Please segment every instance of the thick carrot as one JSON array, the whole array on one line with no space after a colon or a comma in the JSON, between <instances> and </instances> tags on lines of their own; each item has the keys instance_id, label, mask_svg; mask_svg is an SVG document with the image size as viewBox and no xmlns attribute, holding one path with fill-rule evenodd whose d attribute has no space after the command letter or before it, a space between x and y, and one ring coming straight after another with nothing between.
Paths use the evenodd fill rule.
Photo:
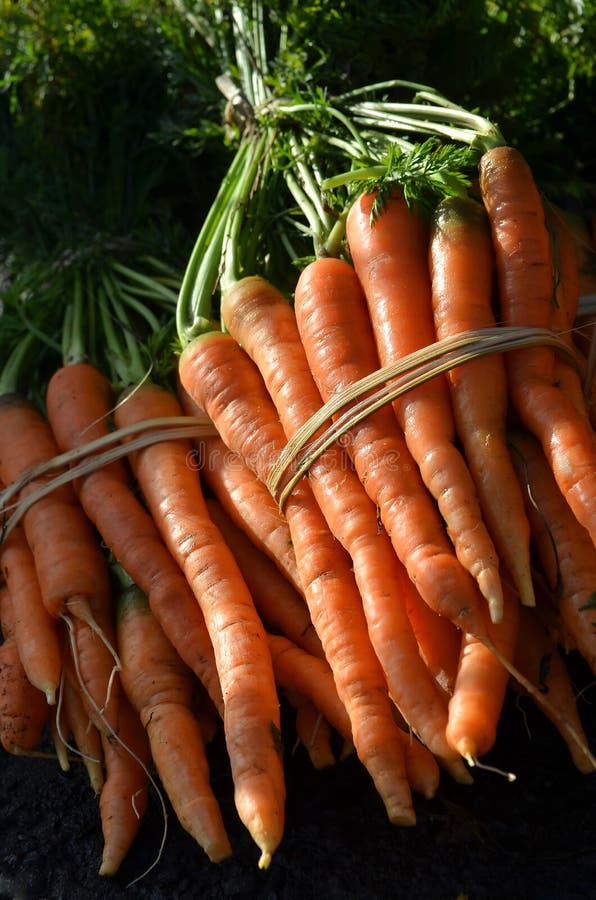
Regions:
<instances>
[{"instance_id":1,"label":"thick carrot","mask_svg":"<svg viewBox=\"0 0 596 900\"><path fill-rule=\"evenodd\" d=\"M448 373L456 430L478 493L483 516L501 558L516 584L522 603L532 606L535 602L530 563L530 530L518 481L513 468L506 440L506 424L508 409L507 379L502 355L492 354L453 369ZM431 275L433 316L437 337L441 339L495 325L492 303L495 274L494 255L487 216L481 204L465 198L450 198L440 203L434 213L429 254Z\"/></svg>"},{"instance_id":2,"label":"thick carrot","mask_svg":"<svg viewBox=\"0 0 596 900\"><path fill-rule=\"evenodd\" d=\"M432 316L431 287L428 265L428 230L426 224L398 192L391 196L376 220L370 221L376 195L364 193L350 207L346 222L346 233L351 256L366 297L381 362L384 366L433 343L436 339ZM495 620L500 616L502 595L496 550L482 518L475 486L464 459L455 444L455 429L446 378L439 376L403 395L393 405L411 453L418 465L423 479L439 506L458 557L477 581Z\"/></svg>"},{"instance_id":3,"label":"thick carrot","mask_svg":"<svg viewBox=\"0 0 596 900\"><path fill-rule=\"evenodd\" d=\"M461 771L461 760L448 751L444 736L447 714L445 702L422 660L405 608L399 585L400 564L387 533L379 527L377 508L366 492L342 449L335 444L309 469L309 484L332 532L352 558L355 577L362 600L372 645L385 673L390 694L411 728L442 762L456 774ZM258 277L249 277L237 282L222 296L221 311L227 329L253 360L260 371L288 439L321 407L322 399L311 374L292 309L282 294L270 283Z\"/></svg>"},{"instance_id":4,"label":"thick carrot","mask_svg":"<svg viewBox=\"0 0 596 900\"><path fill-rule=\"evenodd\" d=\"M552 319L553 288L551 251L541 198L527 163L518 151L510 147L499 147L485 153L480 160L480 189L490 220L497 261L501 318L505 325L550 327ZM511 400L523 425L539 439L562 493L579 521L590 533L592 540L596 540L596 446L590 424L554 384L554 350L545 346L509 352L506 357Z\"/></svg>"},{"instance_id":5,"label":"thick carrot","mask_svg":"<svg viewBox=\"0 0 596 900\"><path fill-rule=\"evenodd\" d=\"M347 710L352 724L353 740L359 757L368 770L386 807L390 821L413 825L415 818L406 773L402 746L396 728L383 672L371 645L360 596L356 587L349 557L330 532L307 482L303 481L290 496L285 510L300 574L312 620L334 674L339 695ZM211 418L225 443L252 465L263 481L285 443L285 435L258 369L230 335L212 332L201 336L186 346L178 362L182 384Z\"/></svg>"},{"instance_id":6,"label":"thick carrot","mask_svg":"<svg viewBox=\"0 0 596 900\"><path fill-rule=\"evenodd\" d=\"M539 686L542 693L548 697L550 705L561 714L553 719L548 708L541 707L559 731L566 743L573 761L579 771L586 774L594 772L594 763L579 749L576 741L569 738L569 733L560 727L561 716L572 723L577 734L581 735L586 745L588 742L578 710L576 694L563 658L561 654L555 638L543 624L538 614L530 609L521 609L518 639L515 656L515 662L520 671L531 681Z\"/></svg>"},{"instance_id":7,"label":"thick carrot","mask_svg":"<svg viewBox=\"0 0 596 900\"><path fill-rule=\"evenodd\" d=\"M453 693L449 703L449 720L446 733L448 741L472 764L491 749L495 741L510 674L481 641L471 635L464 635ZM500 623L490 625L492 641L506 659L513 661L518 635L519 605L517 596L504 580L504 614Z\"/></svg>"},{"instance_id":8,"label":"thick carrot","mask_svg":"<svg viewBox=\"0 0 596 900\"><path fill-rule=\"evenodd\" d=\"M472 579L456 558L433 500L424 485L391 409L383 407L352 427L346 441L362 483L379 510L379 515L398 555L423 599L434 611L450 620L460 628L481 635L487 626L482 598ZM378 368L378 358L362 287L352 266L338 259L320 259L306 267L298 279L294 299L297 323L310 366L324 400L328 400L335 394Z\"/></svg>"},{"instance_id":9,"label":"thick carrot","mask_svg":"<svg viewBox=\"0 0 596 900\"><path fill-rule=\"evenodd\" d=\"M99 874L105 876L115 875L135 838L148 804L148 774L151 761L147 737L136 712L124 696L121 702L121 719L118 739L102 735L102 740L106 777L100 793L99 805L104 843Z\"/></svg>"},{"instance_id":10,"label":"thick carrot","mask_svg":"<svg viewBox=\"0 0 596 900\"><path fill-rule=\"evenodd\" d=\"M61 676L64 645L64 635L56 618L50 615L43 603L33 557L21 525L17 525L0 546L0 568L13 599L15 639L21 660L29 681L46 695L47 702L54 705Z\"/></svg>"},{"instance_id":11,"label":"thick carrot","mask_svg":"<svg viewBox=\"0 0 596 900\"><path fill-rule=\"evenodd\" d=\"M0 742L6 751L15 754L35 750L39 744L50 715L50 708L43 693L30 683L23 668L14 636L14 612L12 598L7 587L0 588L0 627L4 639L0 646Z\"/></svg>"},{"instance_id":12,"label":"thick carrot","mask_svg":"<svg viewBox=\"0 0 596 900\"><path fill-rule=\"evenodd\" d=\"M152 610L180 655L206 687L218 709L224 710L211 642L202 614L184 577L165 545L153 520L135 494L125 464L120 460L89 473L77 482L76 486L81 504L115 558L133 581L148 595ZM50 380L46 396L48 415L58 445L62 451L74 449L109 432L114 400L110 381L95 366L81 363L61 367Z\"/></svg>"},{"instance_id":13,"label":"thick carrot","mask_svg":"<svg viewBox=\"0 0 596 900\"><path fill-rule=\"evenodd\" d=\"M287 522L267 488L237 454L233 453L218 435L203 437L195 442L196 455L193 459L207 488L213 493L234 523L248 535L252 542L271 558L298 592L302 593L292 542ZM182 407L188 415L199 415L203 412L183 388L178 384L178 394Z\"/></svg>"},{"instance_id":14,"label":"thick carrot","mask_svg":"<svg viewBox=\"0 0 596 900\"><path fill-rule=\"evenodd\" d=\"M513 457L521 484L525 493L534 542L543 572L551 589L564 629L596 675L596 549L588 533L577 521L561 493L538 441L528 433L517 431L509 435L514 452Z\"/></svg>"},{"instance_id":15,"label":"thick carrot","mask_svg":"<svg viewBox=\"0 0 596 900\"><path fill-rule=\"evenodd\" d=\"M283 835L285 790L282 760L274 738L280 727L279 704L265 633L252 598L232 553L210 518L197 472L186 464L192 448L187 440L158 442L131 455L131 465L149 508L171 553L181 568L202 610L212 643L224 702L224 727L235 789L235 802L240 817L261 850L260 867L266 868ZM150 418L180 415L182 411L174 393L147 382L126 396L116 410L116 424L123 426Z\"/></svg>"},{"instance_id":16,"label":"thick carrot","mask_svg":"<svg viewBox=\"0 0 596 900\"><path fill-rule=\"evenodd\" d=\"M118 608L118 641L122 659L122 678L125 691L138 714L148 736L153 761L179 821L203 849L211 861L220 861L232 853L219 807L209 782L209 768L200 726L192 710L194 677L178 655L151 611L146 597L135 585L120 594Z\"/></svg>"},{"instance_id":17,"label":"thick carrot","mask_svg":"<svg viewBox=\"0 0 596 900\"><path fill-rule=\"evenodd\" d=\"M258 612L265 625L269 628L284 635L310 653L316 656L324 656L320 641L314 630L307 607L302 596L295 589L270 559L255 546L243 530L238 528L218 501L208 498L206 502L211 520L217 526L233 553L255 603Z\"/></svg>"}]
</instances>

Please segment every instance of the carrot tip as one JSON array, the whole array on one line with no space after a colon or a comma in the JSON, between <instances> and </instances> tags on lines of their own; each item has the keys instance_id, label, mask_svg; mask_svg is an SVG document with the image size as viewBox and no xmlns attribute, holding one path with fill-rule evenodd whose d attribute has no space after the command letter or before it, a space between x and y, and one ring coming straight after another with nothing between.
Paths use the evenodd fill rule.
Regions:
<instances>
[{"instance_id":1,"label":"carrot tip","mask_svg":"<svg viewBox=\"0 0 596 900\"><path fill-rule=\"evenodd\" d=\"M258 869L267 869L271 863L272 857L271 853L267 851L262 851L258 864Z\"/></svg>"},{"instance_id":2,"label":"carrot tip","mask_svg":"<svg viewBox=\"0 0 596 900\"><path fill-rule=\"evenodd\" d=\"M478 585L482 594L487 601L490 617L493 624L497 624L501 622L503 617L503 595L501 583L496 569L485 569L479 574L477 579Z\"/></svg>"}]
</instances>

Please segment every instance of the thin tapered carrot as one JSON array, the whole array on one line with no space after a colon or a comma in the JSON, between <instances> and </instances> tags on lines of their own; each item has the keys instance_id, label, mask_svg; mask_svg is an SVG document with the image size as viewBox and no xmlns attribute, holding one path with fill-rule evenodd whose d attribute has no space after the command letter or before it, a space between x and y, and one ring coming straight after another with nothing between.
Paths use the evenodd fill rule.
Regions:
<instances>
[{"instance_id":1,"label":"thin tapered carrot","mask_svg":"<svg viewBox=\"0 0 596 900\"><path fill-rule=\"evenodd\" d=\"M580 292L579 258L576 241L570 224L563 210L551 203L545 203L545 221L550 238L553 267L554 293L551 326L571 348L575 348L574 335L574 325L578 312ZM553 368L554 383L568 398L579 414L588 418L588 411L580 374L568 361L558 354L554 357Z\"/></svg>"},{"instance_id":2,"label":"thin tapered carrot","mask_svg":"<svg viewBox=\"0 0 596 900\"><path fill-rule=\"evenodd\" d=\"M502 355L494 354L476 359L451 370L447 375L452 401L456 430L478 493L482 514L500 556L516 584L522 603L532 606L535 602L530 563L530 530L518 481L513 468L506 440L506 425L508 409L507 379ZM470 199L452 197L441 202L434 212L429 253L431 278L433 318L438 339L447 338L467 331L495 326L492 304L495 276L494 256L488 219L482 205Z\"/></svg>"},{"instance_id":3,"label":"thin tapered carrot","mask_svg":"<svg viewBox=\"0 0 596 900\"><path fill-rule=\"evenodd\" d=\"M14 635L14 611L12 598L6 586L0 586L0 628L3 638L0 648L0 743L7 752L17 754L34 750L38 747L49 719L50 707L43 692L33 686L28 679L22 664Z\"/></svg>"},{"instance_id":4,"label":"thin tapered carrot","mask_svg":"<svg viewBox=\"0 0 596 900\"><path fill-rule=\"evenodd\" d=\"M77 750L80 754L87 771L91 786L95 794L99 795L105 781L103 763L103 750L100 732L93 724L88 714L81 695L80 686L72 667L72 663L67 658L60 690L60 697L56 714L56 729L66 744L71 735Z\"/></svg>"},{"instance_id":5,"label":"thin tapered carrot","mask_svg":"<svg viewBox=\"0 0 596 900\"><path fill-rule=\"evenodd\" d=\"M103 876L115 875L138 833L139 827L147 808L148 800L149 768L151 761L148 740L138 715L124 696L121 702L121 719L118 739L101 734L106 777L100 793L99 806L104 842L99 874Z\"/></svg>"},{"instance_id":6,"label":"thin tapered carrot","mask_svg":"<svg viewBox=\"0 0 596 900\"><path fill-rule=\"evenodd\" d=\"M519 151L510 147L499 147L485 152L480 161L480 190L490 219L497 264L501 321L506 325L550 328L552 319L553 287L553 271L551 251L541 198L529 166ZM579 521L590 533L592 540L596 540L596 447L591 426L554 383L554 352L552 348L536 347L511 352L506 355L510 395L513 405L523 425L539 439L562 493Z\"/></svg>"},{"instance_id":7,"label":"thin tapered carrot","mask_svg":"<svg viewBox=\"0 0 596 900\"><path fill-rule=\"evenodd\" d=\"M346 221L346 232L350 254L366 297L381 363L385 365L434 342L436 338L432 317L431 286L428 265L428 229L426 223L407 204L403 196L396 192L389 197L377 219L371 221L375 194L361 194L350 208ZM464 459L455 444L455 429L446 379L441 375L408 392L393 404L411 453L418 465L424 482L437 501L459 559L475 578L488 602L492 617L497 620L500 614L502 593L498 570L498 559L493 542L484 524L474 484Z\"/></svg>"},{"instance_id":8,"label":"thin tapered carrot","mask_svg":"<svg viewBox=\"0 0 596 900\"><path fill-rule=\"evenodd\" d=\"M515 658L516 667L531 681L540 686L540 690L548 697L551 705L568 721L572 722L577 733L581 735L587 745L588 739L585 733L577 705L576 693L555 637L546 628L535 611L524 608L520 610L519 630ZM572 760L579 771L585 774L594 772L595 766L578 747L576 741L569 739L568 731L560 729L560 716L553 719L548 709L542 708L546 715L553 723L567 744Z\"/></svg>"},{"instance_id":9,"label":"thin tapered carrot","mask_svg":"<svg viewBox=\"0 0 596 900\"><path fill-rule=\"evenodd\" d=\"M183 572L202 610L212 643L224 702L224 727L235 789L235 801L239 815L261 851L259 866L266 869L283 835L285 792L283 765L275 739L280 727L279 703L263 625L256 611L253 600L231 551L210 518L197 472L187 465L191 447L188 441L176 440L153 444L131 455L131 465L149 508L171 553ZM181 415L182 411L175 394L156 385L145 383L126 395L116 410L115 423L123 426L150 418Z\"/></svg>"},{"instance_id":10,"label":"thin tapered carrot","mask_svg":"<svg viewBox=\"0 0 596 900\"><path fill-rule=\"evenodd\" d=\"M130 577L148 595L151 607L174 646L206 687L218 709L224 710L211 642L202 614L182 573L164 544L155 523L136 495L124 463L118 460L109 465L96 469L77 481L76 487L81 505L115 558ZM114 401L113 392L108 378L94 366L83 362L59 368L50 379L46 395L48 415L59 448L64 451L74 449L109 432Z\"/></svg>"},{"instance_id":11,"label":"thin tapered carrot","mask_svg":"<svg viewBox=\"0 0 596 900\"><path fill-rule=\"evenodd\" d=\"M234 523L248 535L252 542L271 558L298 592L302 593L292 542L287 522L267 488L237 454L233 453L218 435L203 437L195 442L196 456L196 465L206 486L215 496ZM187 415L199 415L203 412L183 388L178 384L178 395L182 406Z\"/></svg>"},{"instance_id":12,"label":"thin tapered carrot","mask_svg":"<svg viewBox=\"0 0 596 900\"><path fill-rule=\"evenodd\" d=\"M353 741L360 759L367 768L385 805L390 821L412 825L415 819L401 744L393 718L384 675L372 647L349 557L331 533L307 482L303 480L288 499L286 513L300 574L312 620L334 674L339 695L350 716ZM285 443L285 435L258 369L230 335L221 333L208 333L186 345L179 361L181 383L211 418L225 443L253 466L263 482Z\"/></svg>"},{"instance_id":13,"label":"thin tapered carrot","mask_svg":"<svg viewBox=\"0 0 596 900\"><path fill-rule=\"evenodd\" d=\"M350 429L346 442L362 483L379 510L379 515L398 555L423 599L434 611L450 620L458 627L481 635L486 626L483 600L472 579L456 557L432 498L421 480L417 466L407 447L404 437L391 410L383 407ZM338 258L318 259L305 268L298 279L294 299L297 323L310 366L324 401L377 369L379 362L363 291L353 267Z\"/></svg>"},{"instance_id":14,"label":"thin tapered carrot","mask_svg":"<svg viewBox=\"0 0 596 900\"><path fill-rule=\"evenodd\" d=\"M43 602L35 568L35 563L22 526L17 524L0 546L0 568L13 598L15 625L15 638L22 663L28 678L35 687L44 692L49 703L54 705L61 677L64 646L64 635L57 619L49 614Z\"/></svg>"},{"instance_id":15,"label":"thin tapered carrot","mask_svg":"<svg viewBox=\"0 0 596 900\"><path fill-rule=\"evenodd\" d=\"M481 641L471 635L464 635L453 693L449 703L449 720L446 733L448 741L472 764L492 748L496 739L498 725L510 676L500 661ZM518 637L519 605L517 596L504 579L504 613L501 622L491 625L491 639L506 659L513 661Z\"/></svg>"},{"instance_id":16,"label":"thin tapered carrot","mask_svg":"<svg viewBox=\"0 0 596 900\"><path fill-rule=\"evenodd\" d=\"M510 434L513 456L521 486L524 490L537 554L565 631L596 675L596 549L588 533L577 521L561 493L539 443L532 435L518 430Z\"/></svg>"},{"instance_id":17,"label":"thin tapered carrot","mask_svg":"<svg viewBox=\"0 0 596 900\"><path fill-rule=\"evenodd\" d=\"M422 660L403 602L399 582L400 563L386 531L379 527L377 507L368 495L343 450L335 444L309 469L309 484L332 532L350 555L367 622L372 645L385 673L390 694L412 730L455 775L461 774L461 760L448 750L444 737L447 715L445 702ZM237 281L223 296L220 310L227 328L257 365L288 439L321 407L322 399L309 368L293 311L281 292L264 279L253 277Z\"/></svg>"},{"instance_id":18,"label":"thin tapered carrot","mask_svg":"<svg viewBox=\"0 0 596 900\"><path fill-rule=\"evenodd\" d=\"M303 598L269 558L254 545L243 530L237 527L218 501L208 498L206 502L210 517L222 534L227 544L232 551L255 603L258 612L265 625L269 628L284 635L310 653L316 656L324 656L320 641L314 630L307 607Z\"/></svg>"},{"instance_id":19,"label":"thin tapered carrot","mask_svg":"<svg viewBox=\"0 0 596 900\"><path fill-rule=\"evenodd\" d=\"M125 690L148 736L152 759L179 821L203 849L211 861L220 861L232 853L219 806L209 782L209 767L200 726L192 710L194 683L194 676L180 658L151 611L146 596L134 584L120 594L118 608L118 640L122 661L122 679Z\"/></svg>"},{"instance_id":20,"label":"thin tapered carrot","mask_svg":"<svg viewBox=\"0 0 596 900\"><path fill-rule=\"evenodd\" d=\"M345 707L338 694L331 668L327 662L311 655L282 635L268 634L268 640L272 656L277 682L284 691L297 691L311 701L329 723L344 739L347 745L352 744L352 726ZM439 767L434 757L427 747L407 732L408 726L402 719L396 731L403 749L407 779L413 790L429 798L435 794L439 780ZM395 721L401 718L396 710Z\"/></svg>"},{"instance_id":21,"label":"thin tapered carrot","mask_svg":"<svg viewBox=\"0 0 596 900\"><path fill-rule=\"evenodd\" d=\"M447 696L452 694L455 681L458 660L461 647L462 633L449 619L436 613L421 597L415 585L410 579L404 569L402 574L401 585L405 605L419 648L420 653L428 669Z\"/></svg>"},{"instance_id":22,"label":"thin tapered carrot","mask_svg":"<svg viewBox=\"0 0 596 900\"><path fill-rule=\"evenodd\" d=\"M283 696L295 712L295 725L297 737L296 746L302 744L308 754L314 768L320 770L335 764L336 758L331 745L332 730L330 725L311 700L298 692L286 689Z\"/></svg>"}]
</instances>

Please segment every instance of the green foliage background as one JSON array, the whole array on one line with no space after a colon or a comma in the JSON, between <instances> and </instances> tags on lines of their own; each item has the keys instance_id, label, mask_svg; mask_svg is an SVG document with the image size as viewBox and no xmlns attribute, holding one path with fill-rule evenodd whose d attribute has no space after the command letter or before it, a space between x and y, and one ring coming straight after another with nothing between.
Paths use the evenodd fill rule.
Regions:
<instances>
[{"instance_id":1,"label":"green foliage background","mask_svg":"<svg viewBox=\"0 0 596 900\"><path fill-rule=\"evenodd\" d=\"M223 101L215 86L225 29L209 43L192 30L192 15L200 19L204 3L171 0L0 0L0 242L4 256L55 251L56 246L102 247L104 240L145 242L181 265L229 158L222 127ZM452 99L497 121L508 141L519 146L531 162L538 182L550 195L592 213L596 186L594 62L596 55L596 3L591 0L558 0L549 3L500 0L381 2L277 0L266 7L272 21L285 22L293 38L272 75L285 83L324 87L330 93L388 78L403 78L432 85Z\"/></svg>"}]
</instances>

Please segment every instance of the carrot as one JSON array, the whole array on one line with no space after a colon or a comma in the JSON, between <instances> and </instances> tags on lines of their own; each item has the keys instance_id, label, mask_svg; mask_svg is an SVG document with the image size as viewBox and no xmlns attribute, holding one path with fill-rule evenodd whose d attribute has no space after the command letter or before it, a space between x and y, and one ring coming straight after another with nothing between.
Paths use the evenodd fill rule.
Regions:
<instances>
[{"instance_id":1,"label":"carrot","mask_svg":"<svg viewBox=\"0 0 596 900\"><path fill-rule=\"evenodd\" d=\"M541 199L528 164L516 149L509 147L499 147L485 153L480 160L480 188L490 221L497 262L501 316L504 325L532 326L549 328L551 324L553 293L551 252ZM590 425L553 383L554 351L546 346L513 351L506 356L511 401L523 425L539 439L561 491L579 521L590 533L592 540L596 540L596 450Z\"/></svg>"},{"instance_id":2,"label":"carrot","mask_svg":"<svg viewBox=\"0 0 596 900\"><path fill-rule=\"evenodd\" d=\"M433 500L424 485L391 409L382 408L351 428L346 441L361 481L378 509L381 520L392 541L394 548L423 599L437 613L452 621L458 627L480 635L486 630L486 618L482 598L473 580L456 558ZM378 359L363 291L354 269L341 259L320 259L306 267L298 279L294 299L298 327L310 366L324 401L377 369Z\"/></svg>"},{"instance_id":3,"label":"carrot","mask_svg":"<svg viewBox=\"0 0 596 900\"><path fill-rule=\"evenodd\" d=\"M224 702L224 727L235 789L235 801L239 815L261 851L259 866L266 869L283 835L285 791L283 765L275 740L280 728L279 703L263 626L256 611L253 600L231 551L209 516L198 474L186 464L191 448L187 440L157 442L131 456L131 465L149 508L171 553L182 570L202 610L212 643ZM147 382L126 396L116 410L116 423L122 426L150 418L182 414L176 395L165 389Z\"/></svg>"},{"instance_id":4,"label":"carrot","mask_svg":"<svg viewBox=\"0 0 596 900\"><path fill-rule=\"evenodd\" d=\"M194 677L180 658L151 612L146 596L134 584L120 595L118 610L118 641L122 658L122 680L127 695L138 714L149 739L151 754L161 781L179 821L203 849L211 861L220 861L232 853L217 801L209 784L209 769L200 727L192 710Z\"/></svg>"},{"instance_id":5,"label":"carrot","mask_svg":"<svg viewBox=\"0 0 596 900\"><path fill-rule=\"evenodd\" d=\"M545 221L550 238L554 275L554 299L551 320L551 327L571 348L575 348L573 327L578 313L580 290L579 260L576 241L570 225L563 210L548 202L545 206ZM578 413L587 418L588 411L579 372L565 359L560 355L556 355L553 362L554 383L568 398Z\"/></svg>"},{"instance_id":6,"label":"carrot","mask_svg":"<svg viewBox=\"0 0 596 900\"><path fill-rule=\"evenodd\" d=\"M233 522L248 535L254 545L271 558L298 592L302 593L292 542L287 522L267 488L237 454L229 450L219 436L205 436L195 442L196 456L196 465L207 488L211 490ZM203 412L183 388L178 384L178 395L182 406L188 415L199 415Z\"/></svg>"},{"instance_id":7,"label":"carrot","mask_svg":"<svg viewBox=\"0 0 596 900\"><path fill-rule=\"evenodd\" d=\"M447 715L444 700L422 660L405 608L399 585L400 564L387 533L379 527L376 505L366 493L358 477L340 448L336 444L309 468L309 484L332 532L351 556L357 585L361 596L372 645L385 673L390 695L412 729L455 776L461 773L461 760L448 750L444 737ZM243 347L259 368L288 439L321 407L322 400L310 372L293 311L281 293L265 280L254 277L240 280L222 297L221 312L229 332Z\"/></svg>"},{"instance_id":8,"label":"carrot","mask_svg":"<svg viewBox=\"0 0 596 900\"><path fill-rule=\"evenodd\" d=\"M294 691L284 691L284 697L295 711L295 725L297 736L296 746L302 744L307 752L314 768L320 770L335 764L336 760L331 744L331 726L312 702L306 697Z\"/></svg>"},{"instance_id":9,"label":"carrot","mask_svg":"<svg viewBox=\"0 0 596 900\"><path fill-rule=\"evenodd\" d=\"M371 645L359 595L351 568L351 560L329 530L307 482L303 480L290 497L285 508L300 574L312 620L334 674L339 695L347 710L352 724L353 741L360 759L367 768L385 805L390 821L412 825L415 818L405 770L403 751L393 718L384 675ZM230 335L212 332L200 336L185 347L179 361L181 383L211 418L225 443L254 467L263 481L285 442L285 436L258 369Z\"/></svg>"},{"instance_id":10,"label":"carrot","mask_svg":"<svg viewBox=\"0 0 596 900\"><path fill-rule=\"evenodd\" d=\"M269 557L260 551L250 540L244 531L237 527L218 501L211 499L206 499L207 507L211 519L218 528L232 551L255 603L258 613L267 627L283 634L299 646L316 656L324 656L320 641L313 628L308 609L302 597L282 574Z\"/></svg>"},{"instance_id":11,"label":"carrot","mask_svg":"<svg viewBox=\"0 0 596 900\"><path fill-rule=\"evenodd\" d=\"M381 364L385 365L435 342L432 314L430 277L428 267L428 230L425 222L409 207L401 194L394 192L373 224L370 220L376 195L363 193L351 206L346 221L346 235L351 256L366 297ZM411 453L418 465L424 482L437 502L459 559L475 578L488 603L492 618L497 621L501 614L502 594L496 550L482 518L475 486L465 461L455 445L455 431L446 378L439 376L401 396L393 405Z\"/></svg>"},{"instance_id":12,"label":"carrot","mask_svg":"<svg viewBox=\"0 0 596 900\"><path fill-rule=\"evenodd\" d=\"M203 616L183 575L165 546L153 520L135 494L124 462L119 460L86 475L76 483L79 500L87 515L97 528L105 544L129 576L148 595L151 608L180 655L206 687L218 710L223 711L223 702L210 639ZM65 452L108 434L114 401L112 389L108 378L94 366L84 363L63 366L55 372L48 385L46 396L48 415L58 446Z\"/></svg>"},{"instance_id":13,"label":"carrot","mask_svg":"<svg viewBox=\"0 0 596 900\"><path fill-rule=\"evenodd\" d=\"M507 379L502 355L494 354L477 359L451 370L447 376L451 394L456 430L478 493L482 514L500 556L516 584L522 604L533 606L535 602L530 563L530 531L518 482L511 461L505 433L508 408ZM474 200L452 197L441 202L434 213L429 254L431 275L433 316L437 337L441 339L495 325L492 303L494 280L494 257L488 219L482 206Z\"/></svg>"},{"instance_id":14,"label":"carrot","mask_svg":"<svg viewBox=\"0 0 596 900\"><path fill-rule=\"evenodd\" d=\"M25 514L23 521L26 537L34 557L44 604L52 616L60 617L68 613L89 618L89 599L97 594L102 595L109 589L106 561L100 549L96 534L78 503L71 485L65 484L32 505ZM33 405L17 394L4 394L0 399L0 480L7 486L37 464L51 460L60 452L48 423ZM40 482L36 480L27 485L21 492L21 497L28 497Z\"/></svg>"},{"instance_id":15,"label":"carrot","mask_svg":"<svg viewBox=\"0 0 596 900\"><path fill-rule=\"evenodd\" d=\"M462 634L447 617L438 615L422 598L415 585L408 577L404 569L402 576L401 586L407 613L418 644L420 653L428 669L447 696L452 695L461 645Z\"/></svg>"},{"instance_id":16,"label":"carrot","mask_svg":"<svg viewBox=\"0 0 596 900\"><path fill-rule=\"evenodd\" d=\"M22 665L14 634L15 627L13 601L7 587L0 587L0 626L4 640L0 645L0 743L7 752L15 754L25 753L36 749L40 742L49 717L50 709L44 694L30 683Z\"/></svg>"},{"instance_id":17,"label":"carrot","mask_svg":"<svg viewBox=\"0 0 596 900\"><path fill-rule=\"evenodd\" d=\"M464 635L453 694L449 702L449 720L446 733L448 741L472 765L493 747L509 679L509 673L495 656L481 641L471 635ZM504 614L500 623L490 625L492 641L506 659L513 660L517 641L519 613L518 598L504 581Z\"/></svg>"},{"instance_id":18,"label":"carrot","mask_svg":"<svg viewBox=\"0 0 596 900\"><path fill-rule=\"evenodd\" d=\"M65 676L62 680L60 700L56 715L56 727L64 742L71 735L86 768L91 786L95 794L99 795L104 783L103 758L103 751L100 733L91 721L85 707L80 691L80 686L72 669L72 665L67 662L65 669Z\"/></svg>"},{"instance_id":19,"label":"carrot","mask_svg":"<svg viewBox=\"0 0 596 900\"><path fill-rule=\"evenodd\" d=\"M352 731L350 719L344 706L338 695L331 669L326 661L312 656L281 635L267 634L277 681L286 694L293 691L307 697L349 746L352 741ZM406 733L408 726L405 722L396 730L404 753L407 779L413 789L429 799L435 794L439 779L439 769L434 757L428 749L412 735ZM395 720L401 718L396 710Z\"/></svg>"},{"instance_id":20,"label":"carrot","mask_svg":"<svg viewBox=\"0 0 596 900\"><path fill-rule=\"evenodd\" d=\"M138 833L140 823L146 811L148 800L148 768L150 764L150 753L146 735L136 712L124 696L121 702L121 718L118 739L101 735L106 774L99 801L100 813L104 843L99 874L103 876L114 876Z\"/></svg>"},{"instance_id":21,"label":"carrot","mask_svg":"<svg viewBox=\"0 0 596 900\"><path fill-rule=\"evenodd\" d=\"M579 771L585 774L594 772L594 765L578 747L576 741L570 740L568 732L560 729L561 716L573 724L576 733L581 735L586 744L588 743L579 714L575 692L555 638L540 620L538 613L528 609L521 609L518 638L515 657L516 666L534 683L540 686L541 692L548 697L550 705L559 711L560 716L553 718L547 708L542 709L557 728L567 745L573 762Z\"/></svg>"},{"instance_id":22,"label":"carrot","mask_svg":"<svg viewBox=\"0 0 596 900\"><path fill-rule=\"evenodd\" d=\"M533 436L518 430L509 436L514 452L513 457L521 484L524 490L537 554L565 631L596 675L596 550L587 531L578 523L560 491L540 445Z\"/></svg>"},{"instance_id":23,"label":"carrot","mask_svg":"<svg viewBox=\"0 0 596 900\"><path fill-rule=\"evenodd\" d=\"M61 676L63 649L63 634L56 619L49 614L43 602L35 568L35 562L22 527L17 525L0 546L0 567L13 600L15 639L22 664L30 682L46 695L48 703L54 704Z\"/></svg>"}]
</instances>

